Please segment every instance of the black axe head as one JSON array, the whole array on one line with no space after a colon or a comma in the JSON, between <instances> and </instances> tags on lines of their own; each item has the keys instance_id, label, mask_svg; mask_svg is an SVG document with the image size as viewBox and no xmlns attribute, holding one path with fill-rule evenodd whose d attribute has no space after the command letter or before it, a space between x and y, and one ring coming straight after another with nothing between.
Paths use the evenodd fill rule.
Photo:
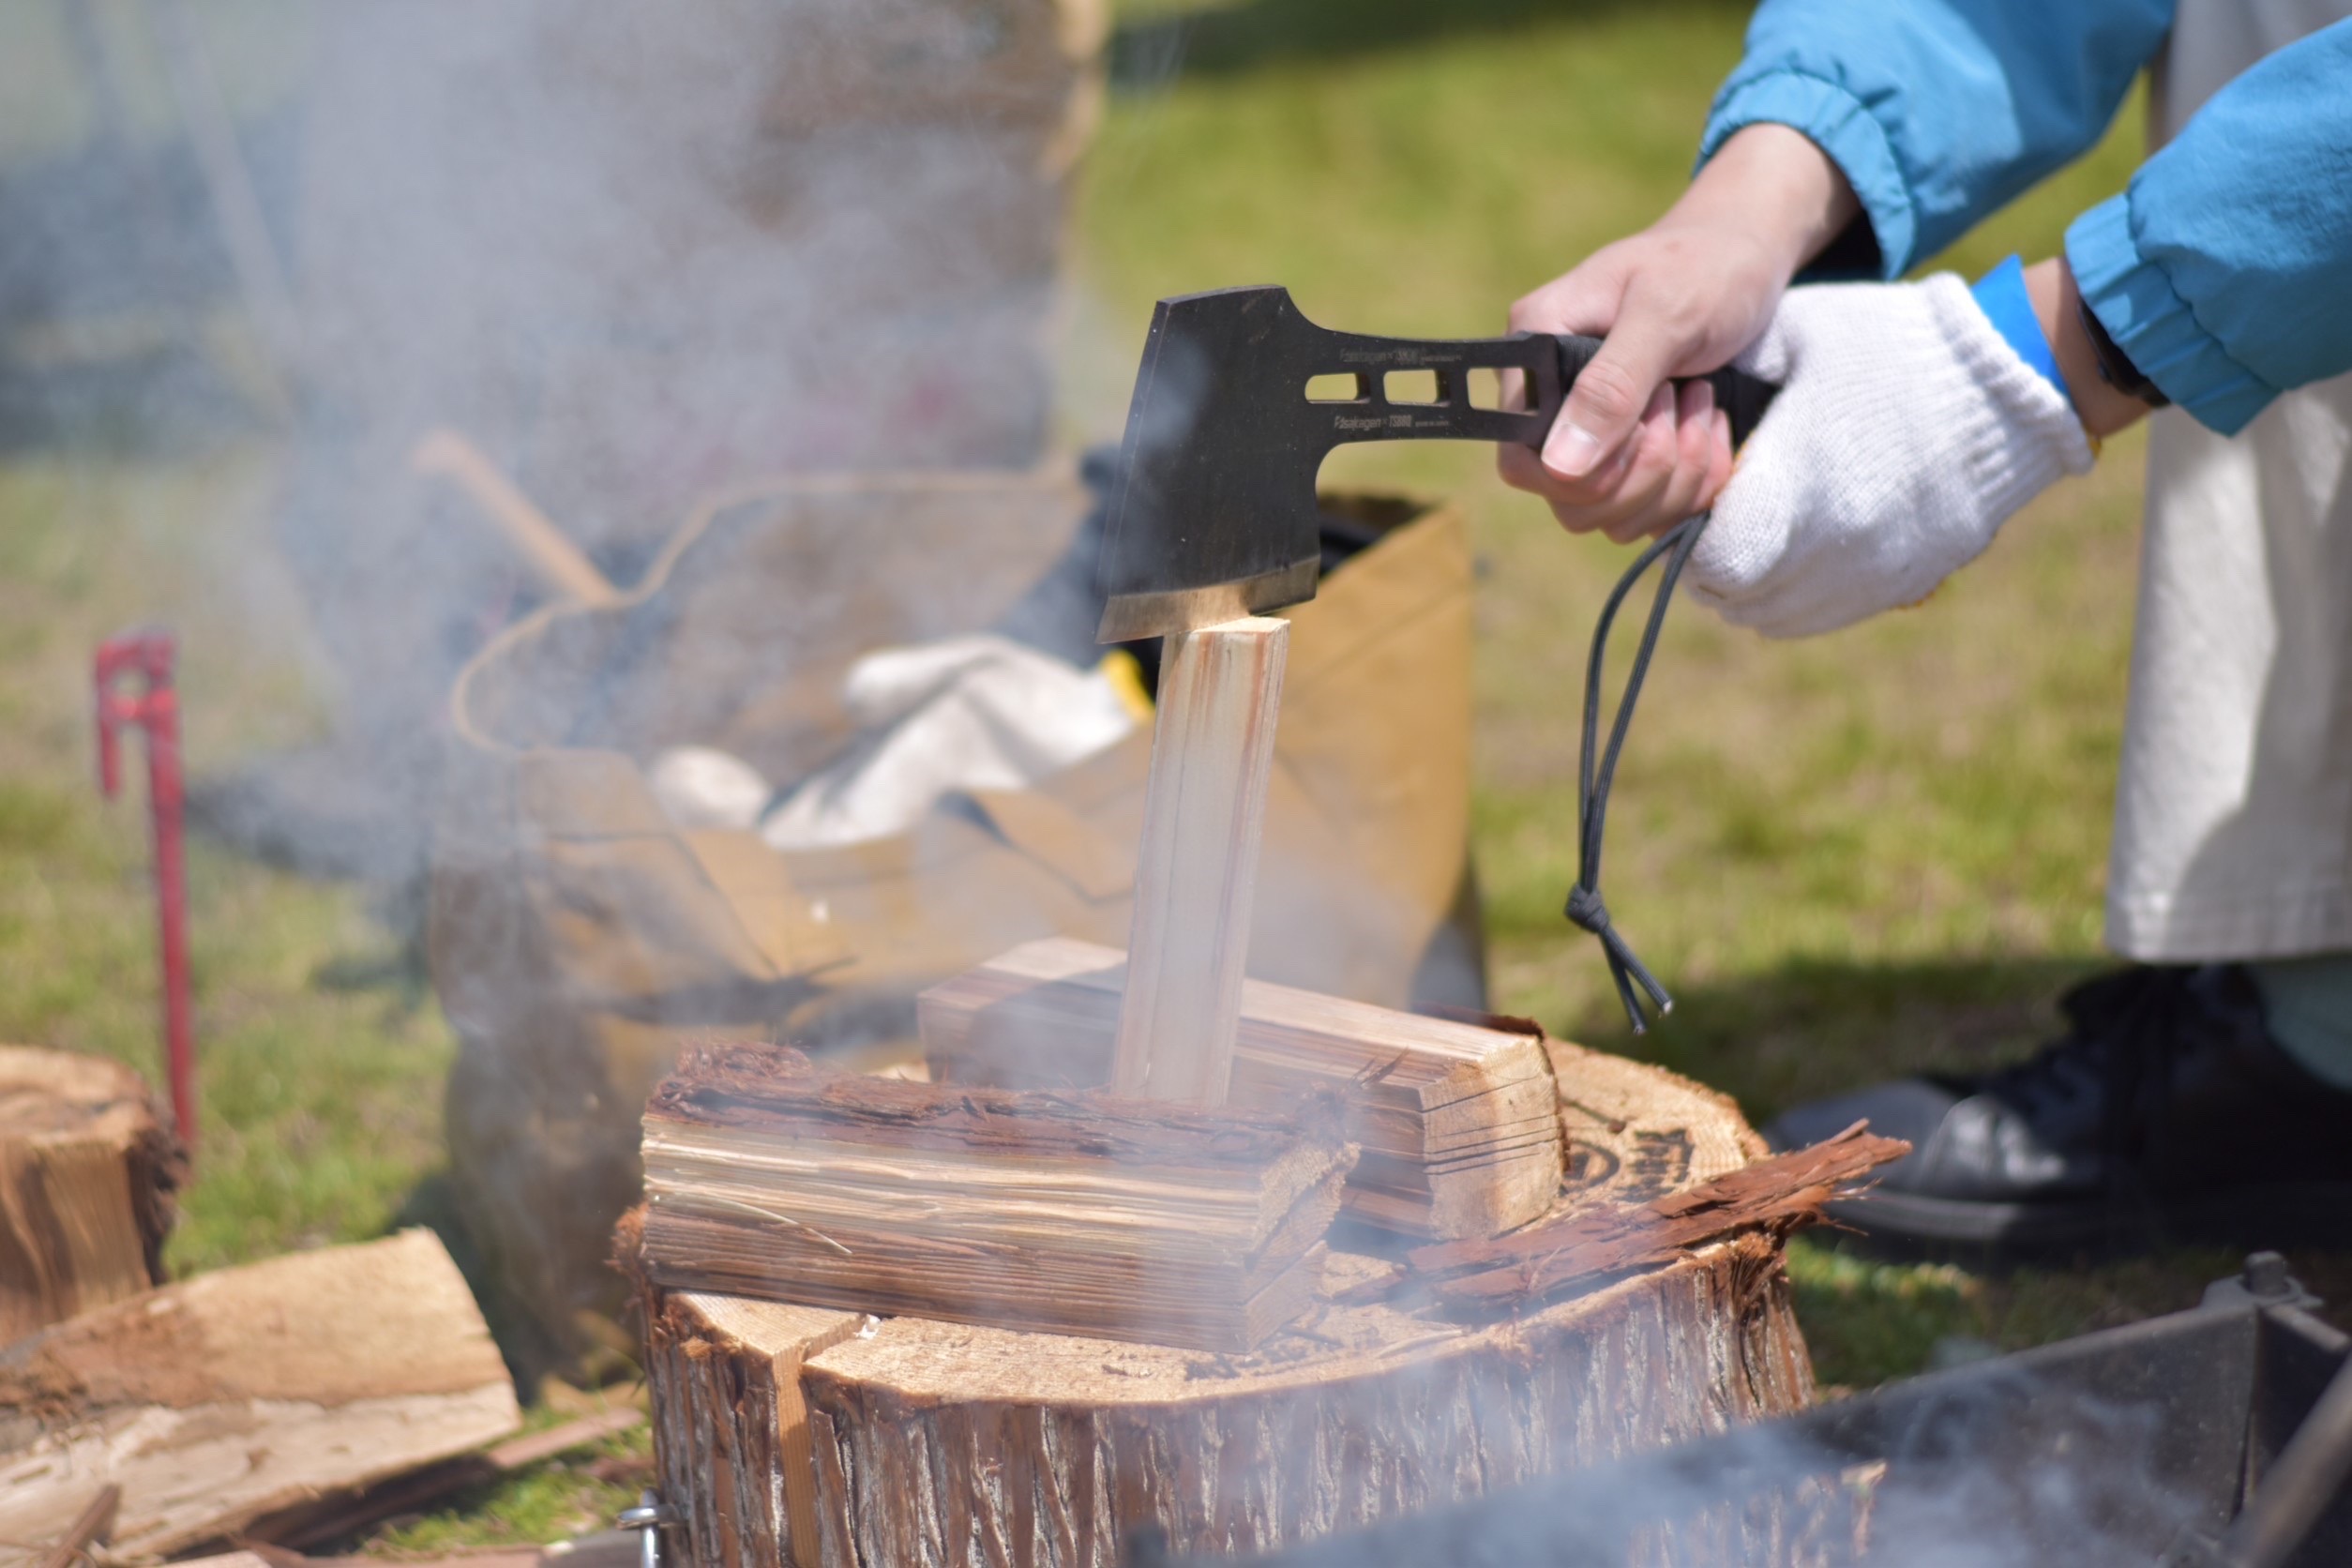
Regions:
<instances>
[{"instance_id":1,"label":"black axe head","mask_svg":"<svg viewBox=\"0 0 2352 1568\"><path fill-rule=\"evenodd\" d=\"M1319 553L1315 482L1322 459L1336 445L1356 441L1426 438L1540 441L1559 403L1562 368L1556 339L1530 336L1470 342L1435 342L1363 337L1329 331L1304 319L1284 288L1265 285L1180 296L1158 303L1142 358L1108 506L1099 581L1107 601L1097 636L1107 643L1176 632L1308 599L1316 591ZM1465 372L1473 367L1525 370L1534 406L1526 412L1470 408ZM1434 401L1391 400L1386 374L1404 369L1436 371ZM1310 400L1310 378L1353 374L1352 396Z\"/></svg>"}]
</instances>

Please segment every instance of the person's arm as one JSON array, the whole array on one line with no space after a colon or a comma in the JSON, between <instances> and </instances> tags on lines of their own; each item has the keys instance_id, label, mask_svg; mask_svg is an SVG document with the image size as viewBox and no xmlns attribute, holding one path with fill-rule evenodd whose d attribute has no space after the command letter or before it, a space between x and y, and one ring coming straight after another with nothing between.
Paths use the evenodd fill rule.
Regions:
<instances>
[{"instance_id":1,"label":"person's arm","mask_svg":"<svg viewBox=\"0 0 2352 1568\"><path fill-rule=\"evenodd\" d=\"M2138 421L2158 406L2110 383L2102 371L2099 355L2082 321L2082 296L2066 259L2055 256L2026 269L2025 281L2036 321L2047 340L2075 416L2088 436L2097 439L2112 435Z\"/></svg>"},{"instance_id":2,"label":"person's arm","mask_svg":"<svg viewBox=\"0 0 2352 1568\"><path fill-rule=\"evenodd\" d=\"M1710 504L1730 470L1727 433L1700 400L1662 394L1664 379L1714 369L1758 332L1792 277L1817 258L1889 278L2098 139L2170 22L2170 0L1765 0L1749 28L1746 56L1715 98L1692 190L1653 228L1609 248L1514 306L1514 328L1605 334L1609 343L1574 389L1541 459L1506 449L1502 476L1546 498L1565 527L1624 538L1657 529Z\"/></svg>"},{"instance_id":3,"label":"person's arm","mask_svg":"<svg viewBox=\"0 0 2352 1568\"><path fill-rule=\"evenodd\" d=\"M2217 432L2236 433L2283 390L2352 370L2352 19L2336 23L2272 53L2224 86L2136 173L2126 192L2090 209L2070 227L2066 243L2067 270L2115 346L2170 400Z\"/></svg>"},{"instance_id":4,"label":"person's arm","mask_svg":"<svg viewBox=\"0 0 2352 1568\"><path fill-rule=\"evenodd\" d=\"M2006 520L2061 475L2088 470L2094 455L2085 438L2118 430L2167 397L2222 433L2238 430L2282 390L2352 370L2352 21L2283 49L2226 85L2135 176L2129 194L2094 208L2071 230L2067 253L2017 275L2005 264L1971 289L1949 273L1912 283L1833 285L1791 290L1742 367L1784 384L1690 559L1685 583L1728 619L1775 636L1809 636L1917 600L1987 547Z\"/></svg>"},{"instance_id":5,"label":"person's arm","mask_svg":"<svg viewBox=\"0 0 2352 1568\"><path fill-rule=\"evenodd\" d=\"M1743 58L1718 94L1701 141L1702 164L1746 125L1771 121L1798 130L1823 147L1854 188L1868 226L1838 258L1846 269L1892 280L1956 240L1974 224L2096 143L2171 25L2172 0L1764 0L1751 23Z\"/></svg>"}]
</instances>

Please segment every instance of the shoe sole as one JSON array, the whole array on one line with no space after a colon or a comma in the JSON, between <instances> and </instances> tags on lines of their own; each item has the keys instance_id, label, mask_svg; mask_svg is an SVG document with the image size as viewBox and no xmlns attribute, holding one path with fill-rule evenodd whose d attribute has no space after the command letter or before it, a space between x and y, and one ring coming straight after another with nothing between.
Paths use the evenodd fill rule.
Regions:
<instances>
[{"instance_id":1,"label":"shoe sole","mask_svg":"<svg viewBox=\"0 0 2352 1568\"><path fill-rule=\"evenodd\" d=\"M1964 1254L1990 1261L2035 1261L2058 1256L2148 1251L2166 1244L2211 1244L2238 1250L2302 1246L2352 1247L2352 1184L2312 1183L2239 1187L2193 1201L2130 1212L2099 1202L2065 1204L1969 1203L1883 1189L1829 1205L1828 1214L1868 1250L1941 1257Z\"/></svg>"}]
</instances>

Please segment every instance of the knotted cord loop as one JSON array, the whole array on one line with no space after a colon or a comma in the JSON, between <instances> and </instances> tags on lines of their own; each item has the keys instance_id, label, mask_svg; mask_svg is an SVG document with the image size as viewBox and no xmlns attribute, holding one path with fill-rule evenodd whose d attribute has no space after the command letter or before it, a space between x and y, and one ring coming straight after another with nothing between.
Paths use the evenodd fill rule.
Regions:
<instances>
[{"instance_id":1,"label":"knotted cord loop","mask_svg":"<svg viewBox=\"0 0 2352 1568\"><path fill-rule=\"evenodd\" d=\"M1571 887L1564 912L1569 920L1580 927L1598 936L1612 930L1609 913L1605 903L1597 892L1579 884Z\"/></svg>"},{"instance_id":2,"label":"knotted cord loop","mask_svg":"<svg viewBox=\"0 0 2352 1568\"><path fill-rule=\"evenodd\" d=\"M1595 628L1586 673L1578 777L1578 875L1563 908L1567 920L1596 936L1606 957L1612 978L1635 1034L1647 1033L1639 997L1645 992L1660 1017L1672 1012L1672 999L1615 927L1599 890L1606 815L1616 769L1678 579L1709 519L1704 512L1682 521L1655 539L1622 575L1605 604ZM1625 683L1606 749L1597 756L1603 662L1609 635L1621 606L1647 570L1663 557L1666 564Z\"/></svg>"}]
</instances>

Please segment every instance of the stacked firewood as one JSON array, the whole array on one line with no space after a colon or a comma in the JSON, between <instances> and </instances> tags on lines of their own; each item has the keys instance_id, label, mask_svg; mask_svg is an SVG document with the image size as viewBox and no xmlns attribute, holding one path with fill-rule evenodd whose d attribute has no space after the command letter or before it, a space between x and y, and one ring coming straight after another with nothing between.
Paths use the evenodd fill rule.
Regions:
<instances>
[{"instance_id":1,"label":"stacked firewood","mask_svg":"<svg viewBox=\"0 0 2352 1568\"><path fill-rule=\"evenodd\" d=\"M1346 1217L1379 1229L1423 1240L1490 1236L1542 1215L1560 1191L1565 1154L1554 1081L1540 1032L1407 1013L1259 981L1243 983L1230 1091L1235 1105L1276 1108L1319 1093L1338 1094L1345 1106L1347 1137L1361 1149L1342 1202ZM920 1032L934 1077L943 1081L1020 1087L1073 1087L1108 1081L1124 972L1122 952L1067 938L1027 943L928 989L919 999Z\"/></svg>"},{"instance_id":2,"label":"stacked firewood","mask_svg":"<svg viewBox=\"0 0 2352 1568\"><path fill-rule=\"evenodd\" d=\"M656 1285L899 1315L1226 1350L1250 1350L1310 1305L1324 1244L1357 1150L1342 1139L1337 1104L1319 1095L1284 1110L1220 1109L1069 1091L959 1088L874 1078L822 1066L791 1048L743 1044L690 1049L654 1095L643 1121L647 1199L641 1243L645 1272Z\"/></svg>"}]
</instances>

